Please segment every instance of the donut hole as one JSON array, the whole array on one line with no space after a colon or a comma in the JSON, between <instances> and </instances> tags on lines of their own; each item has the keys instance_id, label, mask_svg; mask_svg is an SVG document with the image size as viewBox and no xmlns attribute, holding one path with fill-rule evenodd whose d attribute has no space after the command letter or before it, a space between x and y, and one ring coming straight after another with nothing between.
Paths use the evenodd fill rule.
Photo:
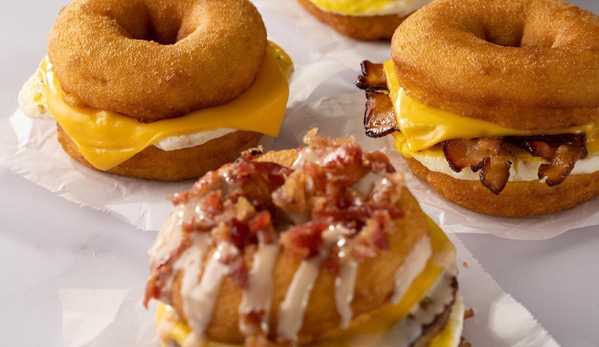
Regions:
<instances>
[{"instance_id":1,"label":"donut hole","mask_svg":"<svg viewBox=\"0 0 599 347\"><path fill-rule=\"evenodd\" d=\"M172 45L176 43L180 40L179 33L183 24L183 19L177 8L155 8L149 4L139 3L124 9L114 14L114 18L119 26L126 32L131 39L155 42L161 45Z\"/></svg>"}]
</instances>

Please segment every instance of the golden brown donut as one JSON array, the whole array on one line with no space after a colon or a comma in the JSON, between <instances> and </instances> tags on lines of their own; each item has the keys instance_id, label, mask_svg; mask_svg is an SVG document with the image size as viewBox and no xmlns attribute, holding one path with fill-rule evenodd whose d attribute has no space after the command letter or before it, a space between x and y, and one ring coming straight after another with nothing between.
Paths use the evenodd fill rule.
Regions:
<instances>
[{"instance_id":1,"label":"golden brown donut","mask_svg":"<svg viewBox=\"0 0 599 347\"><path fill-rule=\"evenodd\" d=\"M560 0L516 0L512 1L492 0L440 0L428 5L405 21L397 30L392 40L392 55L398 78L407 95L425 104L463 116L485 120L509 128L534 131L568 127L594 121L599 115L599 46L599 18L592 13Z\"/></svg>"},{"instance_id":2,"label":"golden brown donut","mask_svg":"<svg viewBox=\"0 0 599 347\"><path fill-rule=\"evenodd\" d=\"M532 181L508 182L502 192L497 196L484 187L478 181L456 179L446 174L429 170L418 161L412 158L404 158L413 174L424 181L443 197L464 207L474 211L494 216L505 217L520 217L547 214L571 209L599 195L599 172L579 175L570 175L560 184L554 187L549 187L544 183Z\"/></svg>"},{"instance_id":3,"label":"golden brown donut","mask_svg":"<svg viewBox=\"0 0 599 347\"><path fill-rule=\"evenodd\" d=\"M298 0L299 3L315 17L333 28L339 32L349 37L360 40L377 40L381 39L390 40L396 29L407 16L400 16L391 14L387 15L361 16L342 15L330 12L326 12L317 7L309 0Z\"/></svg>"},{"instance_id":4,"label":"golden brown donut","mask_svg":"<svg viewBox=\"0 0 599 347\"><path fill-rule=\"evenodd\" d=\"M113 111L147 122L180 116L195 110L224 104L240 95L253 81L263 61L267 44L265 28L260 15L254 6L247 0L186 0L172 1L150 0L76 0L62 10L52 29L48 41L48 54L66 95L64 100L71 106Z\"/></svg>"},{"instance_id":5,"label":"golden brown donut","mask_svg":"<svg viewBox=\"0 0 599 347\"><path fill-rule=\"evenodd\" d=\"M448 323L457 291L453 248L447 243L430 254L431 239L440 240L414 198L403 185L403 175L395 171L381 152L362 153L354 139L327 139L310 132L305 139L308 146L301 149L267 153L263 156L251 151L236 161L206 175L189 191L177 194L171 199L176 206L149 253L152 270L144 300L157 299L170 305L172 312L165 318L161 312L158 327L160 340L166 344L185 340L186 346L201 346L208 341L249 347L268 346L316 346L320 343L345 341L369 333L368 326L378 327L374 334L390 329L398 322L388 318L398 286L398 273L428 274L421 267L423 262L431 261L439 267L443 284L451 294L444 300L432 293L434 281L415 289L421 299L429 295L435 319L427 321L409 343L413 346L426 346ZM341 287L336 285L354 260L355 282L341 286L352 288L351 315L343 324L337 294ZM268 312L262 309L244 310L244 302L255 302L255 295L270 290ZM289 295L309 281L311 272L314 276L309 289L297 291L306 299ZM293 307L298 300L307 300L300 317ZM273 282L253 294L252 287L268 280ZM264 256L265 248L276 246L270 259ZM406 316L412 306L406 303ZM247 276L257 276L255 282Z\"/></svg>"},{"instance_id":6,"label":"golden brown donut","mask_svg":"<svg viewBox=\"0 0 599 347\"><path fill-rule=\"evenodd\" d=\"M126 161L105 171L109 173L131 177L169 181L181 180L199 177L214 168L236 159L240 153L256 146L263 134L246 131L237 131L209 141L201 145L172 151L165 151L154 146L149 146ZM71 138L63 130L57 123L57 130L58 140L65 152L75 160L89 167L94 168L83 156Z\"/></svg>"}]
</instances>

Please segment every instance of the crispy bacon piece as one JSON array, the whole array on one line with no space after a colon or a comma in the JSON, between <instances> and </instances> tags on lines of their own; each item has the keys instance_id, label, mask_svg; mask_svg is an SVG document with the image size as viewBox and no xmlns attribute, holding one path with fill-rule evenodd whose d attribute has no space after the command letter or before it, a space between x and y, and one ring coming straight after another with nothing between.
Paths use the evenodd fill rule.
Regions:
<instances>
[{"instance_id":1,"label":"crispy bacon piece","mask_svg":"<svg viewBox=\"0 0 599 347\"><path fill-rule=\"evenodd\" d=\"M158 299L161 295L162 289L165 280L169 275L172 270L173 263L192 245L192 239L189 237L184 237L179 246L174 250L153 269L151 276L147 283L143 304L147 309L150 299Z\"/></svg>"},{"instance_id":2,"label":"crispy bacon piece","mask_svg":"<svg viewBox=\"0 0 599 347\"><path fill-rule=\"evenodd\" d=\"M395 173L395 168L391 164L388 157L383 153L379 151L375 151L371 152L364 152L364 157L369 163L373 172L377 173L384 170L388 173Z\"/></svg>"},{"instance_id":3,"label":"crispy bacon piece","mask_svg":"<svg viewBox=\"0 0 599 347\"><path fill-rule=\"evenodd\" d=\"M446 140L441 143L445 157L451 169L456 172L461 172L464 168L469 167L475 172L480 171L479 175L483 185L496 195L502 191L507 183L509 176L509 170L511 166L511 162L505 159L506 151L503 145L505 140L501 138L483 138L479 139L462 139Z\"/></svg>"},{"instance_id":4,"label":"crispy bacon piece","mask_svg":"<svg viewBox=\"0 0 599 347\"><path fill-rule=\"evenodd\" d=\"M249 270L246 265L245 261L243 257L238 257L230 266L230 271L228 275L237 283L240 288L244 290L249 288Z\"/></svg>"},{"instance_id":5,"label":"crispy bacon piece","mask_svg":"<svg viewBox=\"0 0 599 347\"><path fill-rule=\"evenodd\" d=\"M365 131L367 136L376 138L385 136L399 130L391 101L388 94L387 94L373 90L366 90L366 108L364 116L364 123Z\"/></svg>"},{"instance_id":6,"label":"crispy bacon piece","mask_svg":"<svg viewBox=\"0 0 599 347\"><path fill-rule=\"evenodd\" d=\"M356 85L358 88L366 90L369 89L382 90L387 89L387 83L385 74L383 64L376 64L366 60L361 63L362 75L358 76L358 81L357 79Z\"/></svg>"},{"instance_id":7,"label":"crispy bacon piece","mask_svg":"<svg viewBox=\"0 0 599 347\"><path fill-rule=\"evenodd\" d=\"M516 141L520 142L520 146L527 150L531 155L540 157L550 163L539 166L538 175L539 179L546 178L546 184L549 186L554 186L563 182L573 169L577 160L586 158L588 154L586 146L586 136L583 132L578 134L564 134L554 135L534 136L527 138L512 138L512 141Z\"/></svg>"},{"instance_id":8,"label":"crispy bacon piece","mask_svg":"<svg viewBox=\"0 0 599 347\"><path fill-rule=\"evenodd\" d=\"M322 242L322 232L329 227L329 223L319 222L310 222L293 227L280 235L280 243L287 249L299 256L305 259L311 258L317 255Z\"/></svg>"}]
</instances>

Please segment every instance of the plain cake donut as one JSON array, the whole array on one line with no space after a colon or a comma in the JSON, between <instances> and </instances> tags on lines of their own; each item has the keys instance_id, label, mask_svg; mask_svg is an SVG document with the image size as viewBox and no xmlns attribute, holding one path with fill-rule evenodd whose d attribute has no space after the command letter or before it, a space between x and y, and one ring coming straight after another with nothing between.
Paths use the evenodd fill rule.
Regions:
<instances>
[{"instance_id":1,"label":"plain cake donut","mask_svg":"<svg viewBox=\"0 0 599 347\"><path fill-rule=\"evenodd\" d=\"M116 112L147 122L180 116L195 110L225 104L240 95L253 81L263 61L267 44L265 28L259 13L248 0L186 0L172 1L150 0L76 0L62 10L52 29L48 42L48 55L65 92L65 101L73 107L88 107Z\"/></svg>"}]
</instances>

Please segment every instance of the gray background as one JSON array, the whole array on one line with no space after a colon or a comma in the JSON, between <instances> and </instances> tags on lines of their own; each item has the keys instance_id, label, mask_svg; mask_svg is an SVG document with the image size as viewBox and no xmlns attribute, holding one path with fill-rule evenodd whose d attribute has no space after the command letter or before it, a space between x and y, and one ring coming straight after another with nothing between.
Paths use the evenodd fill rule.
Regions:
<instances>
[{"instance_id":1,"label":"gray background","mask_svg":"<svg viewBox=\"0 0 599 347\"><path fill-rule=\"evenodd\" d=\"M61 317L59 289L96 287L109 288L138 287L143 285L148 273L146 251L153 241L153 233L140 231L108 214L73 204L0 167L0 343L21 346L61 346ZM458 236L484 267L508 293L524 304L558 342L564 346L584 347L599 346L599 226L570 231L549 241L512 241L485 235L462 234ZM0 118L8 118L17 107L17 94L23 83L34 71L44 54L47 35L59 10L67 1L34 0L30 1L0 0ZM573 3L599 13L599 0L572 0ZM78 267L72 267L72 258L78 259ZM38 282L49 283L44 288L39 287Z\"/></svg>"}]
</instances>

